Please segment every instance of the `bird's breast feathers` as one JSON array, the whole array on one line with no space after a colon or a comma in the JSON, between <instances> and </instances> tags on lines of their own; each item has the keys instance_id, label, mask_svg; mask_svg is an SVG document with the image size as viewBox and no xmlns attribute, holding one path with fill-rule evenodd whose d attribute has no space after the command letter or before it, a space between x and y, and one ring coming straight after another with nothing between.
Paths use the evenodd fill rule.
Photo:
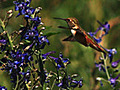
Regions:
<instances>
[{"instance_id":1,"label":"bird's breast feathers","mask_svg":"<svg viewBox=\"0 0 120 90\"><path fill-rule=\"evenodd\" d=\"M76 33L76 31L75 30L71 29L71 33L72 33L74 37Z\"/></svg>"}]
</instances>

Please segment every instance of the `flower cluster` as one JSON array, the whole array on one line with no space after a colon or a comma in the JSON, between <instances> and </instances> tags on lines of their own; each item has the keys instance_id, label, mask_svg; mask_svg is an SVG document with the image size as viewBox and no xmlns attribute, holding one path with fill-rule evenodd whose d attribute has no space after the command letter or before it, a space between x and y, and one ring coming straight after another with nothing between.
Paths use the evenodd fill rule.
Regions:
<instances>
[{"instance_id":1,"label":"flower cluster","mask_svg":"<svg viewBox=\"0 0 120 90\"><path fill-rule=\"evenodd\" d=\"M5 34L3 35L0 34L0 45L1 51L4 51L6 49L8 41L5 37Z\"/></svg>"},{"instance_id":2,"label":"flower cluster","mask_svg":"<svg viewBox=\"0 0 120 90\"><path fill-rule=\"evenodd\" d=\"M2 61L1 65L4 65L3 69L2 67L1 70L5 70L5 71L9 72L10 76L11 74L11 79L13 83L17 83L17 77L19 77L19 79L22 79L20 72L22 72L26 70L24 69L28 66L28 62L29 63L34 60L33 59L32 55L27 54L29 53L23 53L21 52L23 51L19 50L15 52L14 50L10 51L10 53L8 52L6 52L6 55L9 55L1 59L1 63ZM5 64L2 64L3 63Z\"/></svg>"},{"instance_id":3,"label":"flower cluster","mask_svg":"<svg viewBox=\"0 0 120 90\"><path fill-rule=\"evenodd\" d=\"M54 51L50 51L46 53L43 53L45 48L48 45L50 45L47 35L49 36L53 34L47 33L45 36L42 31L46 29L42 22L42 18L38 16L38 14L41 10L42 8L40 7L36 8L30 7L31 1L32 0L18 0L13 2L15 5L15 11L19 11L16 17L17 18L22 15L27 23L25 25L21 25L20 30L16 31L10 35L7 31L6 28L8 24L10 17L11 19L13 14L12 10L9 10L4 20L0 20L0 25L3 31L3 32L0 33L0 53L2 57L0 59L0 70L5 71L10 75L11 81L15 90L27 90L29 89L33 90L40 87L42 89L51 90L53 89L55 85L59 87L57 88L64 89L68 89L66 90L77 88L75 87L81 88L83 85L83 79L81 78L77 80L78 75L77 74L69 75L66 69L68 64L70 64L70 60L68 58L64 58L62 53L61 52L57 58L53 54L57 53ZM117 53L116 49L107 49L101 46L99 46L107 52L107 58L105 54L101 57L100 58L100 62L96 63L95 61L95 65L99 70L100 71L105 71L103 72L107 74L107 79L101 78L103 77L98 77L97 80L99 80L102 86L104 86L103 85L102 81L106 81L114 88L117 86L120 81L119 78L120 77L119 68L120 60L114 61L113 63L113 60L114 54L118 54ZM93 37L93 39L99 44L102 40L103 36L107 35L110 29L110 26L107 21L104 25L99 21L97 22L101 25L100 26L95 32L89 32L88 34ZM48 63L53 65L54 69L55 70L51 70L47 68L45 64L47 63L48 60ZM101 37L96 38L95 36L99 31L102 32L100 36ZM4 86L0 86L0 90L7 90ZM107 60L110 59L108 64ZM17 38L19 35L20 39ZM112 73L108 71L110 71L111 69Z\"/></svg>"},{"instance_id":4,"label":"flower cluster","mask_svg":"<svg viewBox=\"0 0 120 90\"><path fill-rule=\"evenodd\" d=\"M107 62L108 58L107 57L103 55L103 57L100 57L100 62L96 63L95 61L95 65L99 70L100 71L104 71L106 74L108 79L106 80L100 77L97 78L98 81L100 81L102 87L103 85L102 80L105 81L109 82L112 87L115 88L116 85L118 84L119 80L118 80L120 76L120 74L118 74L114 79L113 77L115 73L115 72L119 72L119 70L115 68L117 68L119 65L120 60L118 60L113 62L112 63L114 54L117 54L117 50L115 48L111 49L107 49L101 46L102 48L108 52L107 56L109 57L110 61L109 62L111 66L107 65ZM90 32L89 34L94 38L94 41L95 39L97 43L100 43L102 41L102 37L108 34L108 33L110 29L110 26L107 21L105 24L102 24L102 23L98 21L98 22L101 26L94 32ZM93 35L97 34L98 30L99 31L105 32L103 33L102 34L98 39ZM110 67L113 69L115 69L113 72L114 73L109 73Z\"/></svg>"},{"instance_id":5,"label":"flower cluster","mask_svg":"<svg viewBox=\"0 0 120 90\"><path fill-rule=\"evenodd\" d=\"M83 85L83 81L81 78L78 82L75 78L79 75L75 74L70 76L71 75L67 75L67 71L66 73L65 68L66 68L69 63L70 65L70 62L68 58L63 58L63 54L61 53L60 53L58 58L51 56L49 55L56 52L53 51L52 52L48 52L48 53L42 55L43 60L44 59L48 59L46 58L48 57L53 61L55 66L57 70L57 74L52 72L51 73L47 73L47 78L46 76L47 80L46 83L49 83L50 82L49 79L50 78L54 76L57 76L55 77L57 82L56 85L59 87L64 89L75 88L78 86L80 89Z\"/></svg>"},{"instance_id":6,"label":"flower cluster","mask_svg":"<svg viewBox=\"0 0 120 90\"><path fill-rule=\"evenodd\" d=\"M110 29L110 24L107 22L104 23L106 24L102 24L99 20L98 22L101 26L98 28L97 29L95 32L89 32L89 35L93 37L96 42L99 43L102 41L103 36L107 35ZM113 56L113 55L117 53L116 49L112 48L114 49L107 49L100 45L108 54L109 59L110 57L110 62L112 62ZM95 36L100 30L101 34L99 38L96 38ZM104 55L105 57L107 56L105 55Z\"/></svg>"},{"instance_id":7,"label":"flower cluster","mask_svg":"<svg viewBox=\"0 0 120 90\"><path fill-rule=\"evenodd\" d=\"M110 77L109 82L110 80L110 84L114 87L116 86L118 82L117 81L120 76L120 73L118 76L114 78Z\"/></svg>"},{"instance_id":8,"label":"flower cluster","mask_svg":"<svg viewBox=\"0 0 120 90\"><path fill-rule=\"evenodd\" d=\"M99 68L99 71L103 71L102 70L105 72L106 72L104 67L104 63L102 59L102 61L98 63L95 63L95 66Z\"/></svg>"},{"instance_id":9,"label":"flower cluster","mask_svg":"<svg viewBox=\"0 0 120 90\"><path fill-rule=\"evenodd\" d=\"M66 89L68 89L68 86L70 89L70 87L74 88L79 87L80 89L83 85L83 80L81 78L78 82L76 79L73 78L75 78L74 75L70 76L67 77L66 75L59 80L60 82L60 83L55 84L59 87Z\"/></svg>"},{"instance_id":10,"label":"flower cluster","mask_svg":"<svg viewBox=\"0 0 120 90\"><path fill-rule=\"evenodd\" d=\"M110 24L109 26L108 22L105 22L105 24L102 24L99 20L98 22L101 26L98 28L97 29L95 32L89 32L89 33L94 39L97 43L100 43L102 41L102 37L108 34L108 33L110 29ZM103 31L105 33L101 33L103 34L98 38L94 37L97 33L99 31Z\"/></svg>"},{"instance_id":11,"label":"flower cluster","mask_svg":"<svg viewBox=\"0 0 120 90\"><path fill-rule=\"evenodd\" d=\"M0 70L8 72L9 76L10 74L11 81L14 87L12 87L16 90L22 89L26 90L29 89L34 90L34 89L39 87L48 89L48 85L50 89L54 87L49 86L51 85L51 83L55 84L59 87L63 88L63 84L64 86L63 82L62 85L58 85L58 83L60 83L64 81L67 83L71 82L70 83L70 85L65 87L65 88L69 88L73 87L74 88L78 86L79 88L82 87L82 80L78 81L74 79L71 77L68 78L68 82L63 79L62 81L59 77L63 77L63 78L67 77L67 71L65 71L65 70L67 66L70 62L68 58L63 58L63 57L62 53L60 53L58 58L56 58L50 55L55 53L55 51L51 51L47 53L43 54L42 52L47 44L50 45L50 43L48 39L47 40L47 35L43 35L43 32L41 31L45 30L45 27L44 27L40 17L37 15L41 10L42 9L41 7L35 8L30 7L31 0L21 0L23 1L18 0L13 2L15 5L15 11L18 11L17 18L21 15L25 17L24 18L26 21L26 25L21 25L21 26L18 32L16 31L10 35L7 31L6 28L8 24L6 24L12 16L12 11L7 12L8 17L7 20L5 18L3 21L0 19L1 26L3 31L4 32L0 33L0 46L1 50L0 54L4 56L0 59L0 66L1 66ZM51 63L55 66L56 72L50 71L49 73L45 67L45 65L47 61L51 61ZM6 90L6 88L4 87L0 87L2 90ZM51 80L53 80L53 77L56 82L53 83ZM19 35L20 39L16 39ZM63 72L64 70L64 74L60 74ZM18 41L15 40L20 40ZM16 43L17 41L17 45Z\"/></svg>"},{"instance_id":12,"label":"flower cluster","mask_svg":"<svg viewBox=\"0 0 120 90\"><path fill-rule=\"evenodd\" d=\"M26 18L30 18L31 14L33 14L35 10L34 8L30 7L29 8L31 1L32 0L26 0L26 2L24 1L25 2L20 1L22 2L16 1L12 2L16 5L15 7L15 11L19 11L18 15L16 17L20 16L21 15L25 15Z\"/></svg>"},{"instance_id":13,"label":"flower cluster","mask_svg":"<svg viewBox=\"0 0 120 90\"><path fill-rule=\"evenodd\" d=\"M58 58L57 58L50 56L49 57L54 60L57 65L56 66L58 70L61 68L65 68L65 66L66 66L70 63L69 59L65 58L64 59L62 53L60 53Z\"/></svg>"}]
</instances>

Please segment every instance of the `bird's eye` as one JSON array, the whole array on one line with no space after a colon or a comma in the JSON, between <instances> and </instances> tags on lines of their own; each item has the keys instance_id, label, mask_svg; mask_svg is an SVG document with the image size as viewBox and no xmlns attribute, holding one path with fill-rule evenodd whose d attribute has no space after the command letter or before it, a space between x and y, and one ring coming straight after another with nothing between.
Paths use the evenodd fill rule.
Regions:
<instances>
[{"instance_id":1,"label":"bird's eye","mask_svg":"<svg viewBox=\"0 0 120 90\"><path fill-rule=\"evenodd\" d=\"M70 21L70 19L67 20Z\"/></svg>"}]
</instances>

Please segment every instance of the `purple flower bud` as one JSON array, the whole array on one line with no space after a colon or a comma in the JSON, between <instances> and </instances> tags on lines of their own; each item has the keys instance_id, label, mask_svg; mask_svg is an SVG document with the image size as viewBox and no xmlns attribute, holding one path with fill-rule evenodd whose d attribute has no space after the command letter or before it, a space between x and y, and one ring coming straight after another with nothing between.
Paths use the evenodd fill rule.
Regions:
<instances>
[{"instance_id":1,"label":"purple flower bud","mask_svg":"<svg viewBox=\"0 0 120 90\"><path fill-rule=\"evenodd\" d=\"M6 90L8 89L4 87L6 86L0 86L0 90Z\"/></svg>"},{"instance_id":2,"label":"purple flower bud","mask_svg":"<svg viewBox=\"0 0 120 90\"><path fill-rule=\"evenodd\" d=\"M70 63L69 59L65 58L64 59L62 53L60 53L58 58L57 58L50 56L49 57L54 60L57 64L57 68L59 71L59 68L66 68L64 67Z\"/></svg>"},{"instance_id":3,"label":"purple flower bud","mask_svg":"<svg viewBox=\"0 0 120 90\"><path fill-rule=\"evenodd\" d=\"M45 54L42 54L42 58L44 59L48 58L46 57L49 56L49 55L57 52L54 51L51 51Z\"/></svg>"},{"instance_id":4,"label":"purple flower bud","mask_svg":"<svg viewBox=\"0 0 120 90\"><path fill-rule=\"evenodd\" d=\"M111 66L114 68L116 68L118 65L120 61L120 60L118 60L116 61L111 63Z\"/></svg>"},{"instance_id":5,"label":"purple flower bud","mask_svg":"<svg viewBox=\"0 0 120 90\"><path fill-rule=\"evenodd\" d=\"M98 63L95 62L95 66L98 67L99 71L103 71L102 70L105 72L106 72L104 66L104 62L102 61Z\"/></svg>"},{"instance_id":6,"label":"purple flower bud","mask_svg":"<svg viewBox=\"0 0 120 90\"><path fill-rule=\"evenodd\" d=\"M116 78L112 78L112 77L109 79L110 83L113 87L115 87L117 83L117 79L120 77L120 73Z\"/></svg>"},{"instance_id":7,"label":"purple flower bud","mask_svg":"<svg viewBox=\"0 0 120 90\"><path fill-rule=\"evenodd\" d=\"M0 43L5 44L7 43L7 40L3 39L1 41L0 39Z\"/></svg>"}]
</instances>

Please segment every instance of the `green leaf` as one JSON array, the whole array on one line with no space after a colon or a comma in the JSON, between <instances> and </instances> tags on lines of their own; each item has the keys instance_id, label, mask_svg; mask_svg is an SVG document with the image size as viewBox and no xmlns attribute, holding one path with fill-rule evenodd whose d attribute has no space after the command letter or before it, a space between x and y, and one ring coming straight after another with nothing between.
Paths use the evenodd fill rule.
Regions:
<instances>
[{"instance_id":1,"label":"green leaf","mask_svg":"<svg viewBox=\"0 0 120 90\"><path fill-rule=\"evenodd\" d=\"M48 29L52 28L52 26L45 26L46 29Z\"/></svg>"},{"instance_id":2,"label":"green leaf","mask_svg":"<svg viewBox=\"0 0 120 90\"><path fill-rule=\"evenodd\" d=\"M0 20L0 26L2 26L2 22L3 23L1 19Z\"/></svg>"},{"instance_id":3,"label":"green leaf","mask_svg":"<svg viewBox=\"0 0 120 90\"><path fill-rule=\"evenodd\" d=\"M47 33L46 36L49 37L53 35L59 34L61 32L49 32L51 33Z\"/></svg>"},{"instance_id":4,"label":"green leaf","mask_svg":"<svg viewBox=\"0 0 120 90\"><path fill-rule=\"evenodd\" d=\"M31 41L27 40L24 41L27 43L31 43Z\"/></svg>"}]
</instances>

